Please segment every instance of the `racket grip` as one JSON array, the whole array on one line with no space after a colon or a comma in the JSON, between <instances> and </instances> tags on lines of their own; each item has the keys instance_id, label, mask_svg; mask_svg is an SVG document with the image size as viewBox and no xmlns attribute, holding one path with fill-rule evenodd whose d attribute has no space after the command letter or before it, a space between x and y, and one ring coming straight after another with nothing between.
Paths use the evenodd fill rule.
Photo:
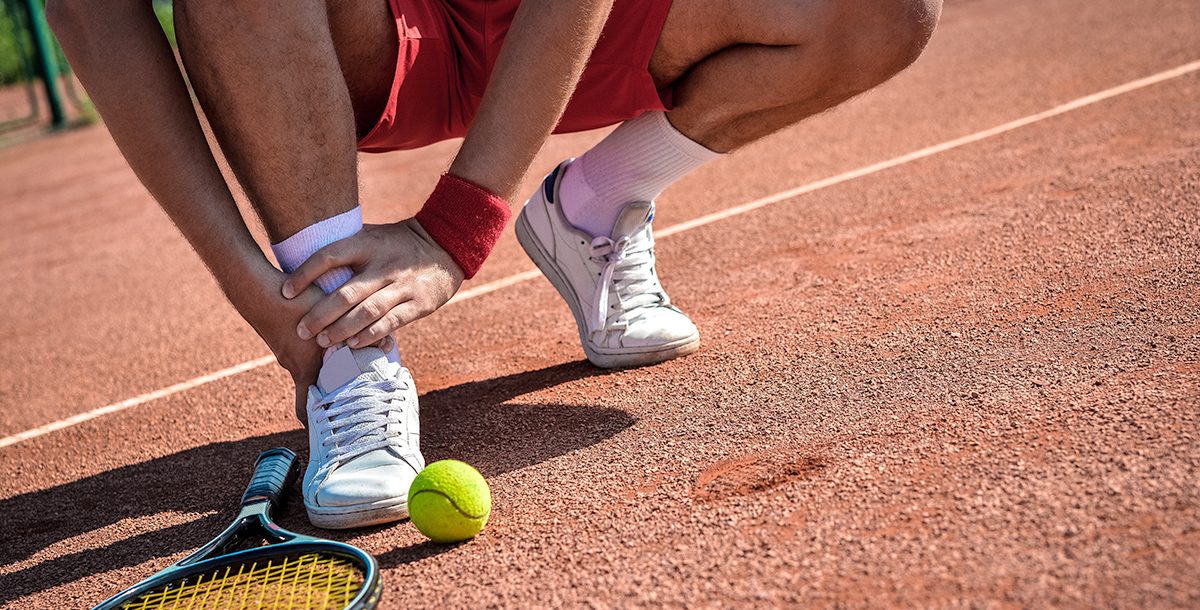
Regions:
<instances>
[{"instance_id":1,"label":"racket grip","mask_svg":"<svg viewBox=\"0 0 1200 610\"><path fill-rule=\"evenodd\" d=\"M278 503L284 493L293 483L297 474L297 466L296 455L290 450L286 448L274 448L263 452L259 456L251 482L244 494L242 500L242 506L263 502L267 502L273 505Z\"/></svg>"}]
</instances>

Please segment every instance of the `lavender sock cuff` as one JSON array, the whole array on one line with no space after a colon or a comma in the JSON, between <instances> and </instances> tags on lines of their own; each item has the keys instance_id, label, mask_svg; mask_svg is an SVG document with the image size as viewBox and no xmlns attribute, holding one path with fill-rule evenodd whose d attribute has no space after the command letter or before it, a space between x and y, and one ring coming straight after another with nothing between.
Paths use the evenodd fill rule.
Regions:
<instances>
[{"instance_id":1,"label":"lavender sock cuff","mask_svg":"<svg viewBox=\"0 0 1200 610\"><path fill-rule=\"evenodd\" d=\"M305 228L281 242L271 245L272 250L284 273L292 273L311 256L322 248L335 242L352 236L361 231L363 224L361 206L357 206L351 210L316 223ZM349 280L352 275L351 269L343 267L326 272L316 282L321 289L328 294Z\"/></svg>"},{"instance_id":2,"label":"lavender sock cuff","mask_svg":"<svg viewBox=\"0 0 1200 610\"><path fill-rule=\"evenodd\" d=\"M724 155L712 150L686 136L671 124L666 113L658 112L653 120L664 141L670 144L680 153L699 163L703 163L714 160Z\"/></svg>"},{"instance_id":3,"label":"lavender sock cuff","mask_svg":"<svg viewBox=\"0 0 1200 610\"><path fill-rule=\"evenodd\" d=\"M363 228L361 205L348 211L321 221L307 227L271 247L283 271L290 274L316 252L327 245L354 235Z\"/></svg>"}]
</instances>

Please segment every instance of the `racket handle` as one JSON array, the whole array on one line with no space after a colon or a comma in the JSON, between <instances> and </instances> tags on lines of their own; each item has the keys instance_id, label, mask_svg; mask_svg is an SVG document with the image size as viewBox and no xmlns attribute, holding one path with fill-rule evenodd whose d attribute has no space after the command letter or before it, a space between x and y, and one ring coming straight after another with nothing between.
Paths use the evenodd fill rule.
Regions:
<instances>
[{"instance_id":1,"label":"racket handle","mask_svg":"<svg viewBox=\"0 0 1200 610\"><path fill-rule=\"evenodd\" d=\"M296 455L290 450L286 448L273 448L261 453L258 459L253 477L242 499L242 506L263 502L267 502L273 505L277 504L285 491L291 486L295 479L297 472L297 466Z\"/></svg>"}]
</instances>

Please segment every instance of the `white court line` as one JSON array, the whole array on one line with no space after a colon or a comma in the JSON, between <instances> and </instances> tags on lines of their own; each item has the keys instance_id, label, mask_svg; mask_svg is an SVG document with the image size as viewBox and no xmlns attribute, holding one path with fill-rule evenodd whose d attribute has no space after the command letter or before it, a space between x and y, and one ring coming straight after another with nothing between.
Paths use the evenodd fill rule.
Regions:
<instances>
[{"instance_id":1,"label":"white court line","mask_svg":"<svg viewBox=\"0 0 1200 610\"><path fill-rule=\"evenodd\" d=\"M656 231L658 237L665 237L693 229L806 194L870 175L971 144L1128 93L1200 70L1200 59L1187 64L1065 103L1056 107L965 136L921 149L887 160L694 219ZM265 356L164 388L79 414L0 439L1 448L178 393L276 362L273 356ZM450 303L467 301L540 276L538 270L529 270L463 291L451 299Z\"/></svg>"},{"instance_id":2,"label":"white court line","mask_svg":"<svg viewBox=\"0 0 1200 610\"><path fill-rule=\"evenodd\" d=\"M109 414L114 413L180 392L264 366L275 362L274 356L267 356L252 360L167 387L76 415L0 439L0 448L8 446L58 430L69 427Z\"/></svg>"}]
</instances>

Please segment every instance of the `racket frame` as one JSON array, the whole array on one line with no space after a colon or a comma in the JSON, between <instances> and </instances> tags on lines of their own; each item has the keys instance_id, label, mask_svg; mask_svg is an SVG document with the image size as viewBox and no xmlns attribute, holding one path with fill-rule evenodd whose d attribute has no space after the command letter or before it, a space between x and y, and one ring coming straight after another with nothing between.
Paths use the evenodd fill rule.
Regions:
<instances>
[{"instance_id":1,"label":"racket frame","mask_svg":"<svg viewBox=\"0 0 1200 610\"><path fill-rule=\"evenodd\" d=\"M295 480L298 470L295 453L286 448L275 448L263 452L258 459L253 480L243 497L241 510L237 517L223 532L195 551L167 568L119 593L97 606L93 610L116 610L146 593L173 582L179 582L226 565L252 562L262 558L287 554L323 553L345 559L362 569L365 580L358 594L345 606L345 610L371 610L377 606L382 590L377 562L371 555L349 544L299 534L283 529L272 520L271 513ZM248 539L264 539L268 545L230 552L231 548Z\"/></svg>"}]
</instances>

